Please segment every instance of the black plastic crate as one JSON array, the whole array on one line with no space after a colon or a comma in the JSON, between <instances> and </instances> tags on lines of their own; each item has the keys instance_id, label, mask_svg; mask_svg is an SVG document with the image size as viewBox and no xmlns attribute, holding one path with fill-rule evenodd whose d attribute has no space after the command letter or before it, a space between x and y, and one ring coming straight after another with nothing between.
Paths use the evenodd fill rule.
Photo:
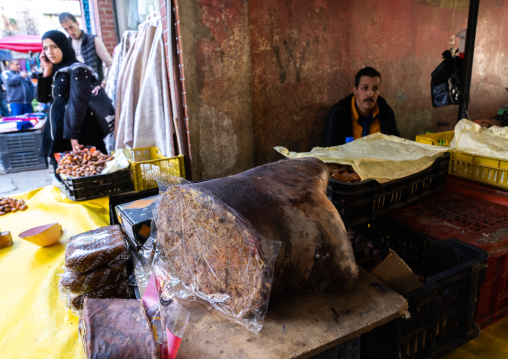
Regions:
<instances>
[{"instance_id":1,"label":"black plastic crate","mask_svg":"<svg viewBox=\"0 0 508 359\"><path fill-rule=\"evenodd\" d=\"M360 359L361 349L360 340L360 336L353 339L312 357L310 359Z\"/></svg>"},{"instance_id":2,"label":"black plastic crate","mask_svg":"<svg viewBox=\"0 0 508 359\"><path fill-rule=\"evenodd\" d=\"M438 358L478 336L481 331L474 320L476 316L477 304L481 286L485 279L488 254L483 250L453 238L441 241L384 218L371 225L370 232L371 239L379 241L393 250L418 274L426 278L423 286L402 295L408 300L410 317L397 319L362 335L362 358Z\"/></svg>"},{"instance_id":3,"label":"black plastic crate","mask_svg":"<svg viewBox=\"0 0 508 359\"><path fill-rule=\"evenodd\" d=\"M70 178L63 181L68 197L75 201L86 200L109 195L115 193L127 192L133 190L133 184L131 180L129 171L123 170L107 174L76 178Z\"/></svg>"},{"instance_id":4,"label":"black plastic crate","mask_svg":"<svg viewBox=\"0 0 508 359\"><path fill-rule=\"evenodd\" d=\"M1 153L0 156L3 168L6 173L15 172L44 169L48 167L46 158L40 156L40 151L36 150L38 151L33 151L17 153Z\"/></svg>"},{"instance_id":5,"label":"black plastic crate","mask_svg":"<svg viewBox=\"0 0 508 359\"><path fill-rule=\"evenodd\" d=\"M117 194L110 195L109 205L110 213L110 225L119 224L119 223L115 209L116 206L127 203L159 194L159 188L151 188L141 192L129 192Z\"/></svg>"},{"instance_id":6,"label":"black plastic crate","mask_svg":"<svg viewBox=\"0 0 508 359\"><path fill-rule=\"evenodd\" d=\"M445 188L447 180L450 160L450 153L446 152L437 158L433 164L428 168L415 174L406 177L381 184L375 180L371 179L355 183L347 183L330 178L328 189L328 196L339 212L343 221L346 226L353 226L365 223L390 211Z\"/></svg>"},{"instance_id":7,"label":"black plastic crate","mask_svg":"<svg viewBox=\"0 0 508 359\"><path fill-rule=\"evenodd\" d=\"M40 130L26 132L16 133L0 134L0 153L6 153L11 154L15 153L33 151L39 151L41 146L42 136L42 131Z\"/></svg>"}]
</instances>

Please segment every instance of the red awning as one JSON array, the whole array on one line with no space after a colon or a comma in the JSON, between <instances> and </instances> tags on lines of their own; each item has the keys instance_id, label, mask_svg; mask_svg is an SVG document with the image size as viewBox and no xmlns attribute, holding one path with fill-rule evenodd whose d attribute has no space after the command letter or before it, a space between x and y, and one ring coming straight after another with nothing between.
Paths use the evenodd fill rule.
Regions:
<instances>
[{"instance_id":1,"label":"red awning","mask_svg":"<svg viewBox=\"0 0 508 359\"><path fill-rule=\"evenodd\" d=\"M38 35L19 35L17 36L13 36L7 37L0 39L0 49L6 49L14 51L26 53L31 52L42 52L42 37Z\"/></svg>"}]
</instances>

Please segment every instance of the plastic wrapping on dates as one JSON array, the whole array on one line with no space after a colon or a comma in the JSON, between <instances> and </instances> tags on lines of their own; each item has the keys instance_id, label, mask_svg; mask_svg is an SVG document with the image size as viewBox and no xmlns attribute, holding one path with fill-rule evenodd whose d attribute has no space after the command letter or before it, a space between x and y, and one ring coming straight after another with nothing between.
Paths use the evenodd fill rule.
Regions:
<instances>
[{"instance_id":1,"label":"plastic wrapping on dates","mask_svg":"<svg viewBox=\"0 0 508 359\"><path fill-rule=\"evenodd\" d=\"M67 246L65 256L65 268L76 273L84 273L100 267L115 265L124 261L130 257L127 241L118 224L110 226L104 227L93 230L71 237Z\"/></svg>"},{"instance_id":2,"label":"plastic wrapping on dates","mask_svg":"<svg viewBox=\"0 0 508 359\"><path fill-rule=\"evenodd\" d=\"M274 266L280 246L280 242L263 239L248 221L213 195L195 189L190 185L170 187L161 199L154 217L157 231L157 246L160 250L155 259L161 267L166 268L169 274L169 283L172 287L175 298L203 302L211 309L215 310L227 318L243 325L253 332L257 332L261 330L268 306Z\"/></svg>"},{"instance_id":3,"label":"plastic wrapping on dates","mask_svg":"<svg viewBox=\"0 0 508 359\"><path fill-rule=\"evenodd\" d=\"M83 273L77 273L67 270L61 275L59 284L61 285L72 293L78 294L82 294L86 292L96 290L107 284L117 282L128 277L130 273L129 268L127 264L127 260L111 266L102 267Z\"/></svg>"},{"instance_id":4,"label":"plastic wrapping on dates","mask_svg":"<svg viewBox=\"0 0 508 359\"><path fill-rule=\"evenodd\" d=\"M315 158L289 159L263 165L235 175L192 184L179 183L168 187L161 199L155 215L157 246L167 258L170 276L175 288L175 296L201 298L231 319L241 322L247 318L247 328L258 332L262 326L248 322L249 318L259 319L265 316L255 308L265 309L269 295L276 295L286 290L313 291L339 293L349 289L358 278L358 269L346 230L337 210L325 195L330 175L325 163Z\"/></svg>"},{"instance_id":5,"label":"plastic wrapping on dates","mask_svg":"<svg viewBox=\"0 0 508 359\"><path fill-rule=\"evenodd\" d=\"M125 358L156 359L160 358L158 349L156 344L141 300L109 299L95 299L87 298L84 303L83 317L80 323L80 337L87 358Z\"/></svg>"},{"instance_id":6,"label":"plastic wrapping on dates","mask_svg":"<svg viewBox=\"0 0 508 359\"><path fill-rule=\"evenodd\" d=\"M133 298L134 291L129 285L129 280L126 278L116 282L108 284L93 291L86 292L82 294L77 294L69 292L66 288L62 287L59 282L58 288L62 299L66 305L76 316L81 317L85 298L125 298L123 299Z\"/></svg>"},{"instance_id":7,"label":"plastic wrapping on dates","mask_svg":"<svg viewBox=\"0 0 508 359\"><path fill-rule=\"evenodd\" d=\"M136 256L133 256L134 268L133 270L140 295L142 297L149 282L152 272L152 268L154 257L156 253L156 245L155 238L151 235L145 243L140 249Z\"/></svg>"}]
</instances>

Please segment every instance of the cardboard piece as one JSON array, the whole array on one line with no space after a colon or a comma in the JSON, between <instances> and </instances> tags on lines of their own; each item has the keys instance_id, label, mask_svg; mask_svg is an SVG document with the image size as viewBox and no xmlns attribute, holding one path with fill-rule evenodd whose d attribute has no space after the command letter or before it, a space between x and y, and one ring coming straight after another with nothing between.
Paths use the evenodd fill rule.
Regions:
<instances>
[{"instance_id":1,"label":"cardboard piece","mask_svg":"<svg viewBox=\"0 0 508 359\"><path fill-rule=\"evenodd\" d=\"M390 249L389 252L383 260L372 270L371 274L372 274L384 282L400 294L404 294L424 285L417 277L409 266L400 258L396 252Z\"/></svg>"}]
</instances>

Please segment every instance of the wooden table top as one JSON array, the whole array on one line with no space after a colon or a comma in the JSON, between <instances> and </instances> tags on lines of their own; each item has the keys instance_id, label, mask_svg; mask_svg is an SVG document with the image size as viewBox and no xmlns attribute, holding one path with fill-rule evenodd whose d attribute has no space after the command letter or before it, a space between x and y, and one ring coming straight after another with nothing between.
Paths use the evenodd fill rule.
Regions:
<instances>
[{"instance_id":1,"label":"wooden table top","mask_svg":"<svg viewBox=\"0 0 508 359\"><path fill-rule=\"evenodd\" d=\"M361 268L359 279L351 289L340 295L317 293L301 293L279 297L270 300L268 312L262 330L257 334L249 331L241 325L228 321L209 311L202 305L194 304L188 308L191 312L190 321L184 334L178 354L178 359L211 358L260 359L269 358L308 358L341 344L401 316L407 311L408 305L405 298Z\"/></svg>"}]
</instances>

